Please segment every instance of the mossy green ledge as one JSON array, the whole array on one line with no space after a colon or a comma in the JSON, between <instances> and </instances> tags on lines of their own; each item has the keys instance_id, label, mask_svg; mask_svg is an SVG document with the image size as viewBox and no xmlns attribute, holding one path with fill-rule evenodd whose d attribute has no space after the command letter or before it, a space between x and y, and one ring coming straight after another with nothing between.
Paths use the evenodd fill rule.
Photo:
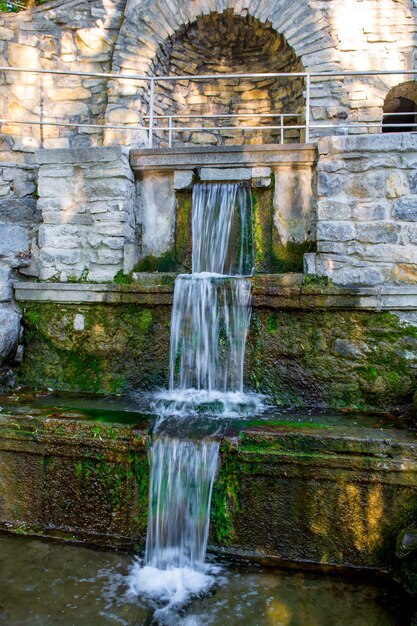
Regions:
<instances>
[{"instance_id":1,"label":"mossy green ledge","mask_svg":"<svg viewBox=\"0 0 417 626\"><path fill-rule=\"evenodd\" d=\"M411 411L413 396L417 388L417 289L413 286L350 289L337 287L319 279L305 281L300 274L258 275L253 276L253 308L245 361L245 387L266 394L276 406L304 406ZM19 383L33 388L108 393L122 393L130 389L148 390L167 386L169 362L170 321L175 274L151 274L132 275L133 284L95 284L15 283L15 293L23 314L24 334L24 358L16 367Z\"/></svg>"},{"instance_id":2,"label":"mossy green ledge","mask_svg":"<svg viewBox=\"0 0 417 626\"><path fill-rule=\"evenodd\" d=\"M417 441L413 432L397 429L326 427L319 423L262 422L254 420L241 430L222 437L220 465L214 488L211 516L210 544L212 551L302 565L369 568L389 572L415 592L414 577L417 572L415 554L400 559L395 553L397 537L406 529L417 527ZM142 548L146 531L149 474L147 456L149 442L148 425L139 417L136 426L93 422L76 418L74 412L67 414L21 415L9 413L0 416L0 528L13 532L52 536L95 544Z\"/></svg>"}]
</instances>

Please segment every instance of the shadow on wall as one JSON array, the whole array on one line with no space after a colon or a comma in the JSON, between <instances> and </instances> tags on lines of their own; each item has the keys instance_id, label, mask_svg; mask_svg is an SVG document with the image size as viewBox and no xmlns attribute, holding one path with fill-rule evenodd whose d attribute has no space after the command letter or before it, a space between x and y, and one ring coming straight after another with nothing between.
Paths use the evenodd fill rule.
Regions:
<instances>
[{"instance_id":1,"label":"shadow on wall","mask_svg":"<svg viewBox=\"0 0 417 626\"><path fill-rule=\"evenodd\" d=\"M417 131L417 81L408 81L398 85L389 91L384 103L383 111L384 113L382 125L382 133L401 132L413 132Z\"/></svg>"}]
</instances>

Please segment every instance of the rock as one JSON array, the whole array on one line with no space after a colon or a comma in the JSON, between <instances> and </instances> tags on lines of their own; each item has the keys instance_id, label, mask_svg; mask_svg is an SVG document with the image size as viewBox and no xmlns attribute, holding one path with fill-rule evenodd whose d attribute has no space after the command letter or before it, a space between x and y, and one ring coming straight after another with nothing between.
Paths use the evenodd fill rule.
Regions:
<instances>
[{"instance_id":1,"label":"rock","mask_svg":"<svg viewBox=\"0 0 417 626\"><path fill-rule=\"evenodd\" d=\"M394 203L393 212L393 217L399 220L408 221L417 221L417 198L412 198L404 197L406 198L401 198Z\"/></svg>"},{"instance_id":2,"label":"rock","mask_svg":"<svg viewBox=\"0 0 417 626\"><path fill-rule=\"evenodd\" d=\"M399 558L403 558L416 550L417 550L417 529L410 528L403 530L398 534L396 544L396 556ZM415 411L417 411L417 397L416 399L417 391L414 396L414 400L413 405ZM414 406L414 401L416 403Z\"/></svg>"},{"instance_id":3,"label":"rock","mask_svg":"<svg viewBox=\"0 0 417 626\"><path fill-rule=\"evenodd\" d=\"M185 189L189 189L192 187L194 174L192 170L175 170L174 173L174 189L178 190Z\"/></svg>"},{"instance_id":4,"label":"rock","mask_svg":"<svg viewBox=\"0 0 417 626\"><path fill-rule=\"evenodd\" d=\"M403 177L402 177L401 173L396 172L392 172L392 173L388 175L386 182L386 197L392 199L397 198L404 195L405 190Z\"/></svg>"},{"instance_id":5,"label":"rock","mask_svg":"<svg viewBox=\"0 0 417 626\"><path fill-rule=\"evenodd\" d=\"M4 363L9 358L16 348L20 334L20 325L21 315L12 308L7 305L1 306L0 304L0 364Z\"/></svg>"},{"instance_id":6,"label":"rock","mask_svg":"<svg viewBox=\"0 0 417 626\"><path fill-rule=\"evenodd\" d=\"M317 241L347 241L355 239L355 225L349 222L319 222L317 226Z\"/></svg>"},{"instance_id":7,"label":"rock","mask_svg":"<svg viewBox=\"0 0 417 626\"><path fill-rule=\"evenodd\" d=\"M6 367L0 367L0 393L6 392L13 388L16 384L16 380L15 376L13 372L10 368Z\"/></svg>"},{"instance_id":8,"label":"rock","mask_svg":"<svg viewBox=\"0 0 417 626\"><path fill-rule=\"evenodd\" d=\"M6 222L0 222L0 258L4 257L16 260L17 262L24 257L29 254L30 243L29 242L29 237L27 228Z\"/></svg>"},{"instance_id":9,"label":"rock","mask_svg":"<svg viewBox=\"0 0 417 626\"><path fill-rule=\"evenodd\" d=\"M314 275L317 273L316 264L316 253L305 253L303 257L303 271L304 275Z\"/></svg>"},{"instance_id":10,"label":"rock","mask_svg":"<svg viewBox=\"0 0 417 626\"><path fill-rule=\"evenodd\" d=\"M365 343L361 342L354 342L346 340L336 339L334 346L334 353L338 356L346 358L357 359L361 358L365 354L363 353L369 352L369 348Z\"/></svg>"}]
</instances>

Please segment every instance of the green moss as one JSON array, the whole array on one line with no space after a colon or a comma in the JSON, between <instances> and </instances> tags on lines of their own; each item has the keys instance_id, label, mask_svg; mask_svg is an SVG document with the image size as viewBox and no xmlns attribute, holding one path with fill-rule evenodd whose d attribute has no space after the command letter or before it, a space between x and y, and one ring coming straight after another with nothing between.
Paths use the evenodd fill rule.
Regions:
<instances>
[{"instance_id":1,"label":"green moss","mask_svg":"<svg viewBox=\"0 0 417 626\"><path fill-rule=\"evenodd\" d=\"M212 498L211 517L215 535L219 544L224 546L231 545L235 537L233 525L233 520L240 507L239 496L239 466L236 453L231 447L230 443L224 443L221 448L221 462L219 474L214 486Z\"/></svg>"},{"instance_id":2,"label":"green moss","mask_svg":"<svg viewBox=\"0 0 417 626\"><path fill-rule=\"evenodd\" d=\"M192 260L192 192L188 190L178 191L176 195L177 211L176 218L175 241L175 254L178 265L182 272L191 272Z\"/></svg>"},{"instance_id":3,"label":"green moss","mask_svg":"<svg viewBox=\"0 0 417 626\"><path fill-rule=\"evenodd\" d=\"M308 241L301 243L289 242L285 244L274 244L273 251L271 257L271 271L276 273L299 272L303 272L303 258L305 253L316 251L316 243Z\"/></svg>"},{"instance_id":4,"label":"green moss","mask_svg":"<svg viewBox=\"0 0 417 626\"><path fill-rule=\"evenodd\" d=\"M169 339L170 311L167 307L152 308L133 305L61 305L45 303L26 304L22 307L26 346L25 355L19 374L19 382L36 389L47 387L54 389L118 394L128 386L134 386L141 389L165 385ZM75 314L84 314L85 326L83 331L74 330Z\"/></svg>"},{"instance_id":5,"label":"green moss","mask_svg":"<svg viewBox=\"0 0 417 626\"><path fill-rule=\"evenodd\" d=\"M417 384L417 374L414 361L410 359L410 353L417 348L416 328L402 325L396 315L365 311L309 311L289 310L273 311L254 309L248 346L248 372L253 388L268 395L279 406L325 406L337 408L378 409L410 404ZM337 347L337 341L352 347L352 352L341 353Z\"/></svg>"},{"instance_id":6,"label":"green moss","mask_svg":"<svg viewBox=\"0 0 417 626\"><path fill-rule=\"evenodd\" d=\"M271 271L272 236L273 196L273 190L270 188L266 189L257 189L252 191L253 223L254 252L255 268L255 272L267 272Z\"/></svg>"},{"instance_id":7,"label":"green moss","mask_svg":"<svg viewBox=\"0 0 417 626\"><path fill-rule=\"evenodd\" d=\"M134 272L175 272L179 271L179 264L175 256L174 250L170 250L158 257L151 255L144 257L135 267Z\"/></svg>"}]
</instances>

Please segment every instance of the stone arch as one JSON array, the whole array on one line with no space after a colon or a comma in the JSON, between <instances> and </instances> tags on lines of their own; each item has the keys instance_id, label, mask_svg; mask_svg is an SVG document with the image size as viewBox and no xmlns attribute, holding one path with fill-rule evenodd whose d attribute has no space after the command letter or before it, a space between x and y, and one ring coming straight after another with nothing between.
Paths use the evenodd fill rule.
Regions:
<instances>
[{"instance_id":1,"label":"stone arch","mask_svg":"<svg viewBox=\"0 0 417 626\"><path fill-rule=\"evenodd\" d=\"M173 40L175 36L200 18L228 11L239 17L253 19L283 38L294 51L295 55L306 70L317 71L336 69L336 43L323 25L327 23L321 11L311 7L310 3L297 0L260 0L253 2L238 0L195 0L186 3L176 0L165 2L161 0L145 1L130 0L126 6L125 17L114 52L112 72L123 74L150 75L156 63L166 58L167 43ZM106 123L121 123L134 126L142 123L149 97L147 84L137 80L115 80L109 85ZM146 132L129 132L107 131L105 138L105 144L122 143L139 146L146 144ZM329 81L330 99L333 93L336 102L341 89L336 80ZM320 107L321 90L313 84L312 99L316 98Z\"/></svg>"},{"instance_id":2,"label":"stone arch","mask_svg":"<svg viewBox=\"0 0 417 626\"><path fill-rule=\"evenodd\" d=\"M218 81L211 79L201 80L185 79L174 83L160 82L155 85L155 111L159 127L167 127L167 120L159 117L173 114L197 116L197 119L186 117L176 121L176 125L192 127L203 126L203 131L175 132L174 124L173 142L184 146L203 143L214 145L241 145L245 143L276 143L287 140L299 143L301 136L300 130L294 127L299 126L304 116L304 77L264 78L254 79L223 78ZM269 26L250 16L240 17L231 10L198 17L196 21L184 27L159 48L150 72L156 76L179 76L281 72L291 73L304 71L302 64L284 38ZM240 126L253 126L280 125L281 117L287 129L281 133L280 129L245 131ZM198 117L206 114L215 115L242 115L239 119L225 117L215 120L217 128L213 128L213 120ZM155 133L158 146L167 146L168 134L166 130ZM259 113L271 117L258 117Z\"/></svg>"},{"instance_id":3,"label":"stone arch","mask_svg":"<svg viewBox=\"0 0 417 626\"><path fill-rule=\"evenodd\" d=\"M390 89L384 101L383 111L382 128L382 133L417 131L417 81L412 80L401 83ZM396 127L395 124L405 124L405 127Z\"/></svg>"}]
</instances>

